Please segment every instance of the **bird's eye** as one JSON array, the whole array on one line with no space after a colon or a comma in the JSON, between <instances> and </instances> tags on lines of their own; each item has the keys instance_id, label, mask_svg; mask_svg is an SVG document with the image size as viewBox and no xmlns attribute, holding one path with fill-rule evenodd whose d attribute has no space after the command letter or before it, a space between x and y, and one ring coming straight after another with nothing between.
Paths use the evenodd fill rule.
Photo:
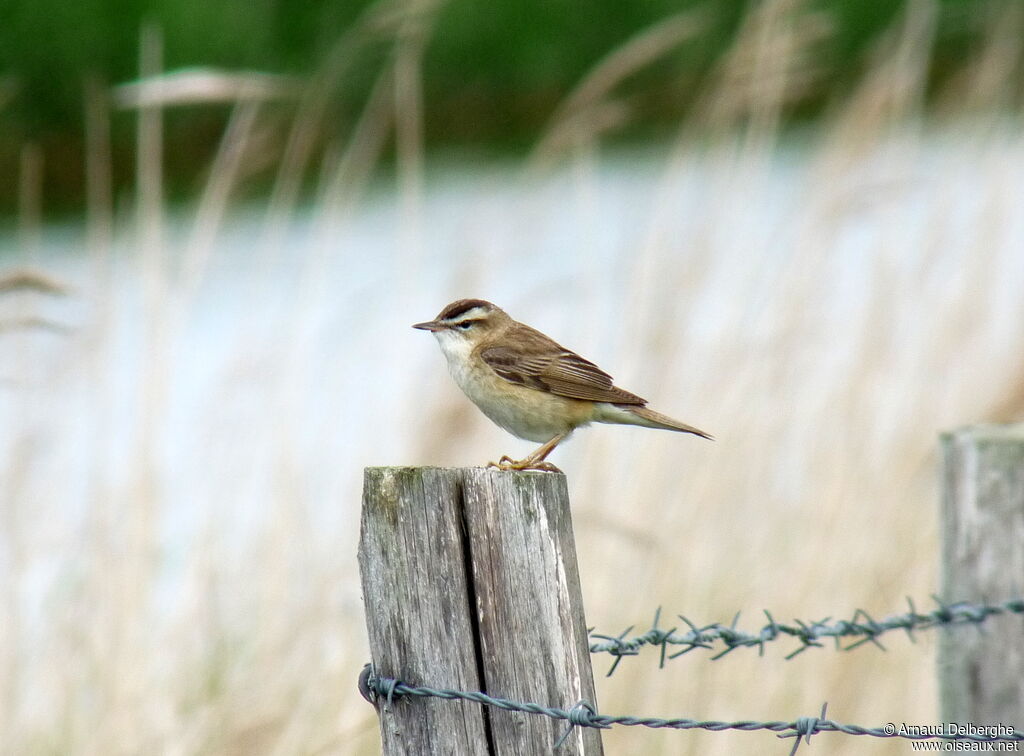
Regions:
<instances>
[{"instance_id":1,"label":"bird's eye","mask_svg":"<svg viewBox=\"0 0 1024 756\"><path fill-rule=\"evenodd\" d=\"M456 327L462 330L467 330L473 325L473 321L469 320L464 320L456 324Z\"/></svg>"}]
</instances>

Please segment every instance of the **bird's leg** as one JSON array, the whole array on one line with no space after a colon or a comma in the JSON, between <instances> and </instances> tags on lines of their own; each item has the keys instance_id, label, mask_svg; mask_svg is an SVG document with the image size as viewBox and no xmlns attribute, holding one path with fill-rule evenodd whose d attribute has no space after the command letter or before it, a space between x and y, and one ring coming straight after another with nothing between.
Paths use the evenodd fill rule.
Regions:
<instances>
[{"instance_id":1,"label":"bird's leg","mask_svg":"<svg viewBox=\"0 0 1024 756\"><path fill-rule=\"evenodd\" d=\"M561 470L551 463L544 460L553 451L555 447L569 435L568 433L561 433L549 440L523 460L517 461L503 455L498 462L489 462L487 467L495 467L502 470L536 470L554 472L561 472Z\"/></svg>"},{"instance_id":2,"label":"bird's leg","mask_svg":"<svg viewBox=\"0 0 1024 756\"><path fill-rule=\"evenodd\" d=\"M537 449L534 453L529 456L527 460L534 463L539 462L543 462L546 458L555 448L559 444L570 434L567 433L560 433Z\"/></svg>"}]
</instances>

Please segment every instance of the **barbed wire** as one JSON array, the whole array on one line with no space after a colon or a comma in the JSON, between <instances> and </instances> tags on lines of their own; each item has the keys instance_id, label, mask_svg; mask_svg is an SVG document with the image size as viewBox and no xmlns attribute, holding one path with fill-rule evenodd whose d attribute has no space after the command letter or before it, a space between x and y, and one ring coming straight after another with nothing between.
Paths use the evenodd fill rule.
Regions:
<instances>
[{"instance_id":1,"label":"barbed wire","mask_svg":"<svg viewBox=\"0 0 1024 756\"><path fill-rule=\"evenodd\" d=\"M790 722L741 720L731 722L682 718L665 719L652 717L618 716L599 714L589 702L580 701L570 710L490 696L486 693L410 685L393 678L377 675L371 664L366 664L359 678L359 688L364 697L375 706L384 705L387 710L401 696L434 697L442 699L471 701L504 710L544 716L569 723L569 727L553 745L554 750L562 745L576 726L607 729L614 725L683 730L701 729L718 732L727 730L750 731L765 730L775 732L779 738L796 738L789 756L796 753L802 741L809 744L811 735L828 732L883 738L899 738L909 740L934 740L988 742L1024 742L1024 733L1001 726L1008 733L991 735L977 727L960 726L948 733L920 732L888 723L882 727L867 727L839 723L826 718L827 704L823 705L820 715L800 718Z\"/></svg>"},{"instance_id":2,"label":"barbed wire","mask_svg":"<svg viewBox=\"0 0 1024 756\"><path fill-rule=\"evenodd\" d=\"M849 620L832 621L831 616L811 623L795 619L792 624L778 623L768 611L763 611L769 622L754 634L735 629L741 614L736 614L730 626L714 623L700 627L682 615L677 615L689 630L680 633L678 625L667 630L659 628L661 608L656 611L651 629L640 635L627 638L634 626L628 628L616 637L590 631L590 637L600 639L590 645L590 653L608 653L615 658L606 676L612 675L624 657L638 655L642 647L660 647L660 667L670 660L699 648L714 651L717 643L724 647L710 658L716 660L739 648L756 647L762 656L765 644L783 638L795 638L801 645L785 657L788 661L810 648L823 646L822 640L831 638L838 650L848 651L870 642L882 650L886 650L878 638L886 632L902 630L914 641L914 632L939 627L971 624L978 626L991 617L1006 614L1024 614L1024 597L992 605L981 605L968 602L945 603L933 596L937 609L919 614L911 598L906 598L910 611L876 621L864 610L858 609ZM854 642L844 646L840 644L843 638L857 638ZM681 650L668 654L668 646L682 646Z\"/></svg>"}]
</instances>

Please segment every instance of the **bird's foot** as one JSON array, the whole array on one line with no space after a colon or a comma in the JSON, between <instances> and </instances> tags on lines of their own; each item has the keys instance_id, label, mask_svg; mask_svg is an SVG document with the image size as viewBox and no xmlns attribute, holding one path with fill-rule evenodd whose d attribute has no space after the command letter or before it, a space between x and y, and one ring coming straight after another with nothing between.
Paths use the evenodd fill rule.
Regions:
<instances>
[{"instance_id":1,"label":"bird's foot","mask_svg":"<svg viewBox=\"0 0 1024 756\"><path fill-rule=\"evenodd\" d=\"M493 467L505 471L513 470L518 471L533 470L558 473L563 473L558 467L547 461L528 458L524 460L514 460L506 455L500 458L498 462L489 462L487 466L489 468Z\"/></svg>"}]
</instances>

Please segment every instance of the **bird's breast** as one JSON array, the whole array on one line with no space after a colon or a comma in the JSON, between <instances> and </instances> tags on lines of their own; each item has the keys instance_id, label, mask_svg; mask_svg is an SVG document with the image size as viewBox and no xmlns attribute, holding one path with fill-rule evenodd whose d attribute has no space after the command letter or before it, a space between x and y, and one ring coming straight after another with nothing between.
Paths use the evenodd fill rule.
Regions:
<instances>
[{"instance_id":1,"label":"bird's breast","mask_svg":"<svg viewBox=\"0 0 1024 756\"><path fill-rule=\"evenodd\" d=\"M559 396L540 390L530 388L504 380L483 363L446 351L448 366L452 377L466 395L491 421L517 437L538 442L545 442L559 434L566 433L590 421L594 403Z\"/></svg>"}]
</instances>

